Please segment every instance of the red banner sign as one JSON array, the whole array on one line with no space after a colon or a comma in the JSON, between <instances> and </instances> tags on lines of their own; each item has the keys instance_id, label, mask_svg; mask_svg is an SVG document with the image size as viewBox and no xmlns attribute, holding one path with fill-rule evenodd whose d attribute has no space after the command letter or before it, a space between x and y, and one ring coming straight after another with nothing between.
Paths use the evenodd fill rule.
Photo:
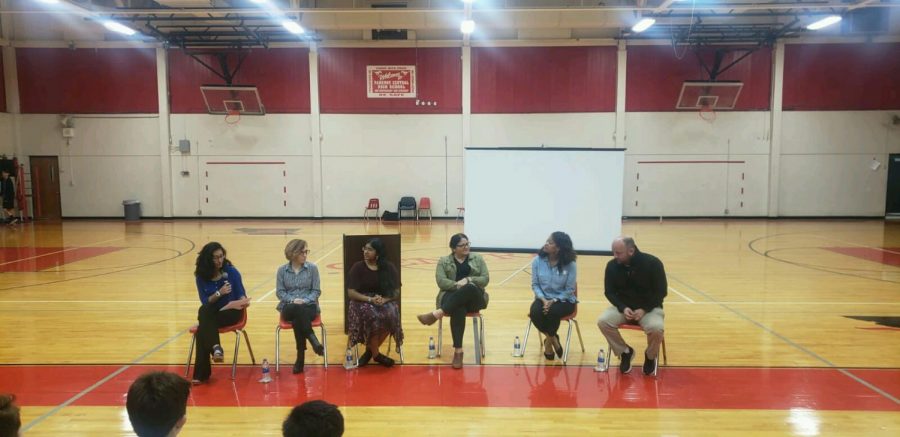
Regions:
<instances>
[{"instance_id":1,"label":"red banner sign","mask_svg":"<svg viewBox=\"0 0 900 437\"><path fill-rule=\"evenodd\" d=\"M415 98L417 94L416 85L416 66L412 65L401 65L399 66L367 66L367 94L368 98Z\"/></svg>"}]
</instances>

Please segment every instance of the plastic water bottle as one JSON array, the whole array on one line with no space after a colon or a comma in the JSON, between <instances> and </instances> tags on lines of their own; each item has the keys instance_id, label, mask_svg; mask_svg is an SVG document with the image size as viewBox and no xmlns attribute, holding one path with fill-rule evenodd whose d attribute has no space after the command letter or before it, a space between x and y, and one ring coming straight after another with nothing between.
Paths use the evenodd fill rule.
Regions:
<instances>
[{"instance_id":1,"label":"plastic water bottle","mask_svg":"<svg viewBox=\"0 0 900 437\"><path fill-rule=\"evenodd\" d=\"M356 364L352 348L347 348L346 353L345 359L344 366L345 369L350 370L356 368Z\"/></svg>"},{"instance_id":2,"label":"plastic water bottle","mask_svg":"<svg viewBox=\"0 0 900 437\"><path fill-rule=\"evenodd\" d=\"M428 359L435 359L437 355L436 352L436 348L435 343L433 337L429 337L428 350Z\"/></svg>"},{"instance_id":3,"label":"plastic water bottle","mask_svg":"<svg viewBox=\"0 0 900 437\"><path fill-rule=\"evenodd\" d=\"M597 365L595 366L594 370L598 372L606 372L608 369L608 364L606 361L606 354L603 348L601 348L598 353L597 361Z\"/></svg>"},{"instance_id":4,"label":"plastic water bottle","mask_svg":"<svg viewBox=\"0 0 900 437\"><path fill-rule=\"evenodd\" d=\"M520 339L517 335L514 340L514 347L513 356L516 357L521 357L522 355L521 344Z\"/></svg>"},{"instance_id":5,"label":"plastic water bottle","mask_svg":"<svg viewBox=\"0 0 900 437\"><path fill-rule=\"evenodd\" d=\"M262 361L262 376L259 380L260 383L268 383L273 381L272 377L271 379L269 364L268 360L264 358Z\"/></svg>"}]
</instances>

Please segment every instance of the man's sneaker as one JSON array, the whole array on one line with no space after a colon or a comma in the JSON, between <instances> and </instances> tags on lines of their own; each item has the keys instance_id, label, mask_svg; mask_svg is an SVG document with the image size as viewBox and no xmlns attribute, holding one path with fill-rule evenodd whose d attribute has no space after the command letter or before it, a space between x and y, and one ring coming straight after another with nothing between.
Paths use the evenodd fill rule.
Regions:
<instances>
[{"instance_id":1,"label":"man's sneaker","mask_svg":"<svg viewBox=\"0 0 900 437\"><path fill-rule=\"evenodd\" d=\"M630 372L632 368L631 362L634 354L634 349L629 347L628 348L628 352L623 352L620 357L620 362L619 369L622 374L626 374Z\"/></svg>"},{"instance_id":2,"label":"man's sneaker","mask_svg":"<svg viewBox=\"0 0 900 437\"><path fill-rule=\"evenodd\" d=\"M658 364L658 359L650 359L645 355L645 360L643 364L643 373L648 376L654 376L657 374Z\"/></svg>"}]
</instances>

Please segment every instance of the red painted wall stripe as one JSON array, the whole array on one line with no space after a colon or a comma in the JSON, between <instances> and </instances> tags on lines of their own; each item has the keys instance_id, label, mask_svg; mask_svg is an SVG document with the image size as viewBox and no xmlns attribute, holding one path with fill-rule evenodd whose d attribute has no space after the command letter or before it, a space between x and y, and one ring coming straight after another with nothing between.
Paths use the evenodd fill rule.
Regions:
<instances>
[{"instance_id":1,"label":"red painted wall stripe","mask_svg":"<svg viewBox=\"0 0 900 437\"><path fill-rule=\"evenodd\" d=\"M867 44L786 44L785 57L783 105L785 110L887 110L900 109L900 43L871 43Z\"/></svg>"},{"instance_id":2,"label":"red painted wall stripe","mask_svg":"<svg viewBox=\"0 0 900 437\"><path fill-rule=\"evenodd\" d=\"M219 161L214 162L207 162L206 165L282 165L286 163L282 161L260 162L235 162Z\"/></svg>"},{"instance_id":3,"label":"red painted wall stripe","mask_svg":"<svg viewBox=\"0 0 900 437\"><path fill-rule=\"evenodd\" d=\"M16 53L21 109L22 113L41 113L48 114L71 113L158 113L158 100L155 49L76 49L38 48L17 48Z\"/></svg>"},{"instance_id":4,"label":"red painted wall stripe","mask_svg":"<svg viewBox=\"0 0 900 437\"><path fill-rule=\"evenodd\" d=\"M255 49L249 52L233 80L233 85L247 85L256 86L267 113L310 113L309 66L309 51L305 48L274 48L272 49ZM224 81L197 61L179 50L170 50L168 54L169 66L169 80L172 113L206 113L207 109L199 88L202 85L225 85ZM199 56L207 64L218 68L219 63L215 57L208 55ZM237 55L231 55L228 59L232 70L237 63Z\"/></svg>"},{"instance_id":5,"label":"red painted wall stripe","mask_svg":"<svg viewBox=\"0 0 900 437\"><path fill-rule=\"evenodd\" d=\"M472 113L558 113L581 112L615 112L616 93L617 47L522 47L510 48L496 47L472 49Z\"/></svg>"},{"instance_id":6,"label":"red painted wall stripe","mask_svg":"<svg viewBox=\"0 0 900 437\"><path fill-rule=\"evenodd\" d=\"M461 48L328 48L319 50L319 85L321 113L372 114L459 114L462 110L462 79ZM368 65L416 65L418 100L437 102L437 106L415 105L416 98L368 98L366 88L366 69Z\"/></svg>"},{"instance_id":7,"label":"red painted wall stripe","mask_svg":"<svg viewBox=\"0 0 900 437\"><path fill-rule=\"evenodd\" d=\"M743 164L746 162L741 160L742 161L735 160L731 161L723 160L696 160L694 161L638 161L637 164Z\"/></svg>"},{"instance_id":8,"label":"red painted wall stripe","mask_svg":"<svg viewBox=\"0 0 900 437\"><path fill-rule=\"evenodd\" d=\"M677 58L672 47L668 46L630 46L627 53L626 111L632 112L667 111L674 111L684 80L708 80L709 77L691 50L684 51L681 60ZM743 111L764 111L770 109L771 79L771 49L763 47L759 49L719 76L718 80L741 80L744 85L734 110ZM707 65L711 65L714 55L714 49L704 48L700 51ZM731 53L725 57L725 66L738 57L739 53ZM679 55L683 49L679 48Z\"/></svg>"}]
</instances>

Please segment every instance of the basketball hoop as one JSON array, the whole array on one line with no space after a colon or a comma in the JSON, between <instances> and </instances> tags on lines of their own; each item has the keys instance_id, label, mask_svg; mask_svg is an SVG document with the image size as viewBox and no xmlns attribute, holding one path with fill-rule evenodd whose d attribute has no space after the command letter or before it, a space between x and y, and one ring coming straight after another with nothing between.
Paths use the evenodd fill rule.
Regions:
<instances>
[{"instance_id":1,"label":"basketball hoop","mask_svg":"<svg viewBox=\"0 0 900 437\"><path fill-rule=\"evenodd\" d=\"M716 115L715 108L711 105L705 104L700 107L698 114L700 118L708 122L712 122L716 120Z\"/></svg>"},{"instance_id":2,"label":"basketball hoop","mask_svg":"<svg viewBox=\"0 0 900 437\"><path fill-rule=\"evenodd\" d=\"M234 125L239 123L241 116L241 112L238 110L229 109L226 113L225 122L230 125Z\"/></svg>"}]
</instances>

